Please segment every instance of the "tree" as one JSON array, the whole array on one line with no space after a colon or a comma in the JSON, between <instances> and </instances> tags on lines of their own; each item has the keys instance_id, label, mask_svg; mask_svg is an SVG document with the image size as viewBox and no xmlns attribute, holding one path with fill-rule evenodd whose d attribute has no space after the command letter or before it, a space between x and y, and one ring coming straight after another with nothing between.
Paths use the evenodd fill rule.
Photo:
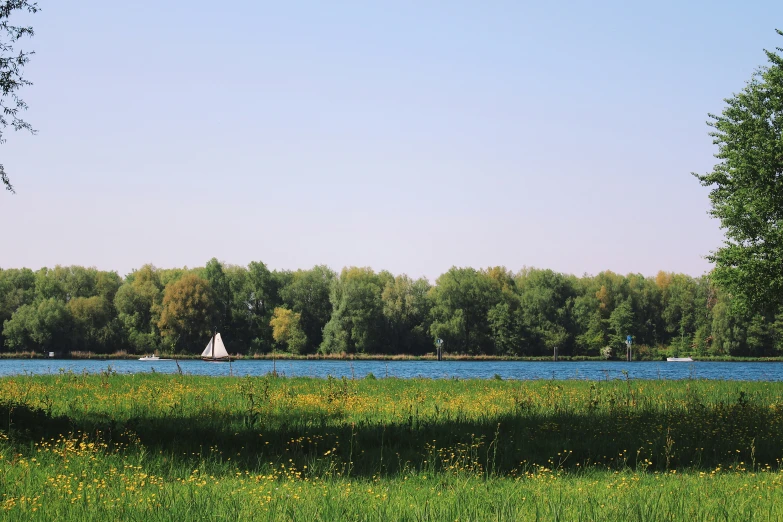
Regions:
<instances>
[{"instance_id":1,"label":"tree","mask_svg":"<svg viewBox=\"0 0 783 522\"><path fill-rule=\"evenodd\" d=\"M676 344L683 350L689 346L691 337L695 332L697 282L689 276L682 274L673 274L659 273L656 279L660 285L662 280L664 286L660 286L662 307L661 315L668 341Z\"/></svg>"},{"instance_id":2,"label":"tree","mask_svg":"<svg viewBox=\"0 0 783 522\"><path fill-rule=\"evenodd\" d=\"M208 282L194 274L186 274L176 282L169 285L165 288L162 304L162 312L158 324L161 334L170 346L181 349L194 351L211 333L217 313L214 294Z\"/></svg>"},{"instance_id":3,"label":"tree","mask_svg":"<svg viewBox=\"0 0 783 522\"><path fill-rule=\"evenodd\" d=\"M632 328L633 328L634 317L630 297L619 304L612 312L609 319L610 327L613 333L611 341L612 346L616 348L620 348L624 345L627 336L633 334Z\"/></svg>"},{"instance_id":4,"label":"tree","mask_svg":"<svg viewBox=\"0 0 783 522\"><path fill-rule=\"evenodd\" d=\"M709 114L708 125L714 129L710 134L718 148L716 157L719 161L710 173L702 175L694 174L704 186L711 187L710 198L712 204L711 215L719 219L726 236L724 245L707 257L717 265L711 278L731 293L737 307L772 313L780 307L783 290L783 182L783 57L776 53L765 50L769 64L757 70L741 92L725 100L726 106L720 115Z\"/></svg>"},{"instance_id":5,"label":"tree","mask_svg":"<svg viewBox=\"0 0 783 522\"><path fill-rule=\"evenodd\" d=\"M607 338L607 334L602 317L599 298L593 293L589 292L574 299L573 313L574 319L578 329L578 333L575 340L575 353L581 355L598 355L601 348L606 346Z\"/></svg>"},{"instance_id":6,"label":"tree","mask_svg":"<svg viewBox=\"0 0 783 522\"><path fill-rule=\"evenodd\" d=\"M155 351L160 345L160 334L158 325L163 295L163 286L160 280L158 271L153 265L144 265L138 270L129 275L126 281L116 292L114 299L114 305L118 313L119 320L123 326L128 343L135 351L140 352Z\"/></svg>"},{"instance_id":7,"label":"tree","mask_svg":"<svg viewBox=\"0 0 783 522\"><path fill-rule=\"evenodd\" d=\"M516 281L519 293L524 325L529 337L528 341L532 349L539 354L552 353L557 346L559 354L573 353L573 327L572 313L573 303L576 296L572 278L551 270L525 269L518 274Z\"/></svg>"},{"instance_id":8,"label":"tree","mask_svg":"<svg viewBox=\"0 0 783 522\"><path fill-rule=\"evenodd\" d=\"M432 341L428 334L430 303L427 296L430 289L430 283L423 278L414 281L408 276L404 274L388 281L381 295L383 314L386 319L389 336L389 353L422 354L432 349Z\"/></svg>"},{"instance_id":9,"label":"tree","mask_svg":"<svg viewBox=\"0 0 783 522\"><path fill-rule=\"evenodd\" d=\"M218 327L223 330L231 324L231 306L232 296L228 278L225 273L223 265L214 256L206 265L201 276L208 281L216 301L215 305L217 312Z\"/></svg>"},{"instance_id":10,"label":"tree","mask_svg":"<svg viewBox=\"0 0 783 522\"><path fill-rule=\"evenodd\" d=\"M10 320L15 311L24 305L30 304L34 301L35 291L35 276L32 270L28 269L0 269L0 329L5 321ZM4 345L4 337L0 334L0 346Z\"/></svg>"},{"instance_id":11,"label":"tree","mask_svg":"<svg viewBox=\"0 0 783 522\"><path fill-rule=\"evenodd\" d=\"M247 344L252 351L266 351L272 346L273 338L270 322L274 309L279 302L278 292L279 288L279 280L266 266L263 262L251 262L247 268L242 289L237 288L232 291L239 306L243 308L248 330L247 338ZM238 277L230 278L234 286L238 284Z\"/></svg>"},{"instance_id":12,"label":"tree","mask_svg":"<svg viewBox=\"0 0 783 522\"><path fill-rule=\"evenodd\" d=\"M121 324L117 318L112 302L101 296L79 297L69 300L65 308L70 312L73 324L73 330L71 336L71 343L76 349L101 353L118 348L117 342L120 338Z\"/></svg>"},{"instance_id":13,"label":"tree","mask_svg":"<svg viewBox=\"0 0 783 522\"><path fill-rule=\"evenodd\" d=\"M3 131L9 124L16 130L27 130L33 133L35 132L29 123L23 120L19 116L20 111L27 109L27 105L18 95L19 89L32 83L23 77L22 70L24 66L29 60L32 51L15 50L14 44L25 36L34 36L32 27L15 26L9 23L9 17L16 11L26 11L30 13L36 13L38 8L36 3L25 0L6 0L0 3L0 143L4 142ZM13 187L3 165L0 163L0 180L7 190L14 193Z\"/></svg>"},{"instance_id":14,"label":"tree","mask_svg":"<svg viewBox=\"0 0 783 522\"><path fill-rule=\"evenodd\" d=\"M289 352L296 354L300 354L306 345L307 339L300 325L301 314L297 313L285 308L277 307L274 311L270 324L272 328L274 340L278 343L284 344Z\"/></svg>"},{"instance_id":15,"label":"tree","mask_svg":"<svg viewBox=\"0 0 783 522\"><path fill-rule=\"evenodd\" d=\"M6 345L10 348L20 350L49 351L57 348L64 349L71 338L68 334L71 329L72 318L66 306L63 302L53 298L49 298L32 305L23 305L15 312L10 320L5 321L3 331Z\"/></svg>"},{"instance_id":16,"label":"tree","mask_svg":"<svg viewBox=\"0 0 783 522\"><path fill-rule=\"evenodd\" d=\"M333 308L332 316L324 328L324 337L320 350L326 353L382 353L388 350L388 332L383 310L382 292L388 283L393 282L393 278L389 272L376 273L370 268L351 267L343 269L338 280L333 283L330 298Z\"/></svg>"},{"instance_id":17,"label":"tree","mask_svg":"<svg viewBox=\"0 0 783 522\"><path fill-rule=\"evenodd\" d=\"M449 351L457 353L482 354L491 353L493 346L490 326L488 318L489 312L502 298L502 290L495 279L486 272L468 268L453 267L436 279L436 285L430 292L432 303L430 332L433 338L443 338Z\"/></svg>"},{"instance_id":18,"label":"tree","mask_svg":"<svg viewBox=\"0 0 783 522\"><path fill-rule=\"evenodd\" d=\"M298 270L294 272L276 273L280 283L279 296L284 306L301 315L301 326L307 337L307 344L305 351L309 353L318 349L322 342L324 329L332 314L332 305L330 299L331 287L336 275L332 270L322 264L309 270ZM267 305L267 310L271 309Z\"/></svg>"}]
</instances>

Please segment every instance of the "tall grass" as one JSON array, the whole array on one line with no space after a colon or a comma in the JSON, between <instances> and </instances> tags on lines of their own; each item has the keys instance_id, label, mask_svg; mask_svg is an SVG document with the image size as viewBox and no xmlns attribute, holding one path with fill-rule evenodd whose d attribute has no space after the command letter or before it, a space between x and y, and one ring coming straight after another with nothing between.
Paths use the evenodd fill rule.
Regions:
<instances>
[{"instance_id":1,"label":"tall grass","mask_svg":"<svg viewBox=\"0 0 783 522\"><path fill-rule=\"evenodd\" d=\"M330 520L545 520L782 519L783 383L707 381L527 381L274 378L270 377L219 378L156 374L117 375L110 370L98 375L70 374L0 378L0 513L44 520L69 519L188 520L208 514L210 518Z\"/></svg>"}]
</instances>

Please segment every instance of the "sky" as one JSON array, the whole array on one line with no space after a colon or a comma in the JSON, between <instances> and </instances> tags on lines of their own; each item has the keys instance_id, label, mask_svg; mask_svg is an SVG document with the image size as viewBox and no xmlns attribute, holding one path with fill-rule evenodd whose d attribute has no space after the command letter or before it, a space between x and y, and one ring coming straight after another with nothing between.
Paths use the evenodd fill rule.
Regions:
<instances>
[{"instance_id":1,"label":"sky","mask_svg":"<svg viewBox=\"0 0 783 522\"><path fill-rule=\"evenodd\" d=\"M33 85L20 92L30 107L23 116L38 131L35 136L6 129L0 155L17 193L0 192L0 267L92 266L124 275L148 262L163 268L203 266L211 257L238 266L261 260L271 269L360 266L433 280L452 266L538 267L579 275L609 271L653 275L662 270L700 276L712 268L704 257L724 241L718 220L710 218L708 192L690 173L711 171L715 152L706 123L767 59L762 50L783 47L783 1L542 2L504 1L291 2L138 0L131 2L37 0L42 11L12 21L32 24L36 35L20 45L36 52L24 72Z\"/></svg>"}]
</instances>

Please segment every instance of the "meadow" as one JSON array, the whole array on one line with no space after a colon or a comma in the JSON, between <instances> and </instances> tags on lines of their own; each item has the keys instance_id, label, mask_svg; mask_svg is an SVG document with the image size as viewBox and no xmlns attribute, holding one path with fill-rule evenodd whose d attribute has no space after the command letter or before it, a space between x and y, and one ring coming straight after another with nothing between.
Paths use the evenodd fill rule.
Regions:
<instances>
[{"instance_id":1,"label":"meadow","mask_svg":"<svg viewBox=\"0 0 783 522\"><path fill-rule=\"evenodd\" d=\"M715 381L553 381L349 379L286 378L277 376L225 378L154 374L118 375L109 368L99 375L64 373L42 376L24 375L0 379L0 517L7 519L54 520L438 520L783 520L783 383Z\"/></svg>"}]
</instances>

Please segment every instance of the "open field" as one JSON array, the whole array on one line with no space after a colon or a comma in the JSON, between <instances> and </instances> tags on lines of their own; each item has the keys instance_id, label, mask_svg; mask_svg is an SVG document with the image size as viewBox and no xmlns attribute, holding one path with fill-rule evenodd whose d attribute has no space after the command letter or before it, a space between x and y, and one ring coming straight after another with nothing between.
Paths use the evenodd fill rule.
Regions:
<instances>
[{"instance_id":1,"label":"open field","mask_svg":"<svg viewBox=\"0 0 783 522\"><path fill-rule=\"evenodd\" d=\"M273 378L221 378L151 374L120 376L108 371L99 375L22 376L0 380L0 513L9 519L69 520L183 520L205 518L288 520L765 520L783 520L783 383L694 381L521 381Z\"/></svg>"}]
</instances>

